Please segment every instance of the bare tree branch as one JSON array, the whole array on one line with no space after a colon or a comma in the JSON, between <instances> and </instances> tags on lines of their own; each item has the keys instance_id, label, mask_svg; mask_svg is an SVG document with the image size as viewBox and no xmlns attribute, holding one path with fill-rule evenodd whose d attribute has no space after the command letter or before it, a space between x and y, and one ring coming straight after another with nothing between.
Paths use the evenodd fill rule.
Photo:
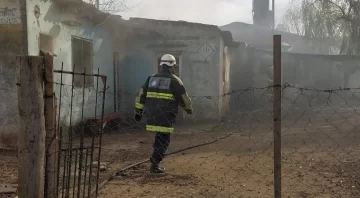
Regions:
<instances>
[{"instance_id":1,"label":"bare tree branch","mask_svg":"<svg viewBox=\"0 0 360 198\"><path fill-rule=\"evenodd\" d=\"M99 9L104 12L113 13L125 12L133 10L133 9L138 6L143 2L141 1L137 1L139 2L131 6L130 3L129 4L128 0L99 0ZM96 0L84 0L85 2L90 3L95 5L96 4Z\"/></svg>"},{"instance_id":2,"label":"bare tree branch","mask_svg":"<svg viewBox=\"0 0 360 198\"><path fill-rule=\"evenodd\" d=\"M326 40L330 39L336 41L333 47L341 54L360 54L360 2L357 0L292 0L289 8L284 16L283 20L288 29L288 31L302 35L308 38L319 40Z\"/></svg>"}]
</instances>

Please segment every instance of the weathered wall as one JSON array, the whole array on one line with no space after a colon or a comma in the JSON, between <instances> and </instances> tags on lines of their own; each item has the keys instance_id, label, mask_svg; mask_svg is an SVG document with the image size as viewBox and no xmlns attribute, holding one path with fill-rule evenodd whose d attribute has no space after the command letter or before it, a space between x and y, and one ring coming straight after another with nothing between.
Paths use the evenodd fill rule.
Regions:
<instances>
[{"instance_id":1,"label":"weathered wall","mask_svg":"<svg viewBox=\"0 0 360 198\"><path fill-rule=\"evenodd\" d=\"M0 136L16 132L16 129L18 118L17 93L16 88L16 63L15 56L20 54L22 49L22 37L23 31L21 22L19 0L2 0L0 4L0 102L0 113L1 111L0 120ZM2 144L0 141L0 146Z\"/></svg>"},{"instance_id":2,"label":"weathered wall","mask_svg":"<svg viewBox=\"0 0 360 198\"><path fill-rule=\"evenodd\" d=\"M312 55L293 53L282 53L282 76L283 84L287 83L293 86L312 89L323 90L328 90L342 88L358 88L360 83L358 79L360 68L360 58L353 56ZM273 65L272 52L263 51L245 47L243 48L240 47L238 50L231 52L238 55L236 60L232 62L231 71L231 90L235 92L231 97L231 102L232 110L238 111L241 110L252 110L255 108L262 108L266 106L271 106L271 100L267 97L266 88L268 85L268 69ZM295 100L296 95L290 92L295 91L288 88L289 93L284 92L284 96L289 100ZM304 94L316 94L312 97L321 97L320 92L312 91Z\"/></svg>"},{"instance_id":3,"label":"weathered wall","mask_svg":"<svg viewBox=\"0 0 360 198\"><path fill-rule=\"evenodd\" d=\"M122 68L121 84L120 88L123 96L120 104L122 112L126 115L132 115L135 95L138 91L149 75L157 72L157 66L154 61L156 56L166 53L171 53L175 55L180 55L180 76L184 83L189 95L193 97L194 111L197 118L202 119L206 118L219 119L221 102L219 97L222 93L221 73L222 69L221 57L223 45L221 42L220 31L212 26L202 26L181 22L175 23L169 22L148 20L144 25L149 25L155 28L166 37L163 39L133 40L131 46L128 50L128 55L121 64ZM198 51L205 45L207 45L206 49L211 51L209 56L205 58Z\"/></svg>"},{"instance_id":4,"label":"weathered wall","mask_svg":"<svg viewBox=\"0 0 360 198\"><path fill-rule=\"evenodd\" d=\"M19 1L17 0L2 0L0 7L0 24L19 24L21 23L20 14L20 8Z\"/></svg>"},{"instance_id":5,"label":"weathered wall","mask_svg":"<svg viewBox=\"0 0 360 198\"><path fill-rule=\"evenodd\" d=\"M15 64L15 58L7 55L0 55L0 102L1 100L0 107L0 127L13 126L17 124L18 118L17 93L15 77L15 73L14 71L16 67Z\"/></svg>"},{"instance_id":6,"label":"weathered wall","mask_svg":"<svg viewBox=\"0 0 360 198\"><path fill-rule=\"evenodd\" d=\"M0 6L0 33L1 37L0 38L0 54L4 54L13 55L21 53L22 39L22 29L20 11L20 6L18 0L2 0Z\"/></svg>"},{"instance_id":7,"label":"weathered wall","mask_svg":"<svg viewBox=\"0 0 360 198\"><path fill-rule=\"evenodd\" d=\"M53 40L53 50L56 55L54 59L54 68L60 70L63 62L64 70L72 71L73 67L71 41L72 36L78 37L91 40L93 44L93 73L96 74L99 67L101 74L107 75L108 78L107 83L109 90L113 90L113 49L110 35L100 27L96 27L88 20L83 19L66 12L62 12L53 1L27 0L28 46L29 55L38 55L40 50L39 47L39 40L40 34L50 35ZM85 118L94 116L95 99L96 93L93 86L85 89ZM75 88L74 93L73 108L75 121L81 118L82 88ZM106 100L105 112L113 112L114 105L113 97L107 97ZM70 109L66 104L62 104L63 106L61 114L65 116L64 121L68 122ZM75 19L81 24L78 26L69 26L62 23L63 20L68 20ZM64 75L63 80L64 84L71 85L72 81L71 75ZM64 95L61 101L70 103L70 94ZM69 85L64 87L68 90L63 90L63 93L71 93ZM56 83L60 81L60 75L56 73L55 78ZM40 11L39 16L33 11L37 9ZM57 96L59 91L59 85L56 88ZM96 78L94 78L94 86L96 86ZM99 109L100 107L101 99L98 104ZM101 79L99 86L102 87ZM100 109L97 112L101 113Z\"/></svg>"}]
</instances>

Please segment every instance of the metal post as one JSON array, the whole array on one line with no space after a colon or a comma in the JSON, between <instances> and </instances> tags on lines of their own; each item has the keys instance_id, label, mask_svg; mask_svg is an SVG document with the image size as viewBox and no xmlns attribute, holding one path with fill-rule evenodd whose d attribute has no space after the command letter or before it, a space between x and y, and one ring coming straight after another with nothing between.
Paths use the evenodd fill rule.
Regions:
<instances>
[{"instance_id":1,"label":"metal post","mask_svg":"<svg viewBox=\"0 0 360 198\"><path fill-rule=\"evenodd\" d=\"M68 145L68 154L66 155L69 155L67 159L68 160L67 164L68 162L67 169L68 167L67 174L67 184L65 192L66 193L65 196L67 198L70 196L70 188L71 188L70 184L71 180L72 162L72 158L73 150L72 152L73 136L73 116L73 105L74 95L74 91L75 83L74 85L75 74L72 74L72 84L71 88L70 105L70 113L69 117L70 117L69 123L70 131L68 135L69 135ZM76 65L74 63L73 70L74 71L75 71L75 67ZM74 171L74 174L76 174L76 168ZM75 188L75 187L76 186L72 187Z\"/></svg>"},{"instance_id":2,"label":"metal post","mask_svg":"<svg viewBox=\"0 0 360 198\"><path fill-rule=\"evenodd\" d=\"M275 30L275 0L272 0L272 8L273 14L272 12L273 16L272 15L273 18L273 30Z\"/></svg>"},{"instance_id":3,"label":"metal post","mask_svg":"<svg viewBox=\"0 0 360 198\"><path fill-rule=\"evenodd\" d=\"M82 102L81 117L82 123L80 135L80 146L79 153L79 169L78 182L78 186L77 197L80 198L81 192L81 185L83 162L84 141L85 125L84 115L85 101L85 94L86 80L87 78L85 74L86 74L86 68L84 68L83 83L82 98ZM83 180L86 181L86 178Z\"/></svg>"},{"instance_id":4,"label":"metal post","mask_svg":"<svg viewBox=\"0 0 360 198\"><path fill-rule=\"evenodd\" d=\"M96 8L99 9L99 0L96 0Z\"/></svg>"},{"instance_id":5,"label":"metal post","mask_svg":"<svg viewBox=\"0 0 360 198\"><path fill-rule=\"evenodd\" d=\"M281 81L282 83L281 74L281 35L274 35L273 40L273 75L274 73L273 84L273 112L274 146L274 188L275 198L281 198Z\"/></svg>"},{"instance_id":6,"label":"metal post","mask_svg":"<svg viewBox=\"0 0 360 198\"><path fill-rule=\"evenodd\" d=\"M99 146L98 151L97 170L96 183L95 192L96 192L95 196L96 198L98 197L99 183L100 164L101 156L102 138L103 134L103 129L104 117L105 101L107 81L107 77L103 77L102 79L103 83L102 102L101 122L100 129Z\"/></svg>"},{"instance_id":7,"label":"metal post","mask_svg":"<svg viewBox=\"0 0 360 198\"><path fill-rule=\"evenodd\" d=\"M60 124L61 117L61 113L62 95L61 97L62 91L63 75L61 72L60 83L60 90L58 110L57 121L57 128L56 128L58 135L59 138L58 143L58 155L57 172L57 185L58 185L57 189L56 194L59 195L60 177L61 172L61 167L62 149L62 130ZM62 65L61 69L63 70L63 62ZM65 162L64 164L64 171L65 169ZM63 190L63 185L62 188Z\"/></svg>"},{"instance_id":8,"label":"metal post","mask_svg":"<svg viewBox=\"0 0 360 198\"><path fill-rule=\"evenodd\" d=\"M92 136L91 150L90 157L89 177L88 190L88 196L90 197L92 193L91 179L92 175L93 165L94 149L95 145L95 137L97 134L96 132L92 131L91 130ZM95 101L95 105L94 112L95 116L93 117L97 118L97 108L98 103L99 85L99 77L97 77L96 80ZM98 67L97 75L99 75L99 69Z\"/></svg>"}]
</instances>

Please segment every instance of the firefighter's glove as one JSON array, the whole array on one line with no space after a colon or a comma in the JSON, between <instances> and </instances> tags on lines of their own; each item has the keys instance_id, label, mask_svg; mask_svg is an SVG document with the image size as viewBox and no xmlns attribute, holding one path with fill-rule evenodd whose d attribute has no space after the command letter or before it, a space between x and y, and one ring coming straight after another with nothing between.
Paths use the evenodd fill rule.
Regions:
<instances>
[{"instance_id":1,"label":"firefighter's glove","mask_svg":"<svg viewBox=\"0 0 360 198\"><path fill-rule=\"evenodd\" d=\"M141 120L143 115L143 111L138 109L135 109L135 120L138 122L142 121Z\"/></svg>"},{"instance_id":2,"label":"firefighter's glove","mask_svg":"<svg viewBox=\"0 0 360 198\"><path fill-rule=\"evenodd\" d=\"M138 122L140 122L142 118L142 115L138 114L135 114L135 120Z\"/></svg>"},{"instance_id":3,"label":"firefighter's glove","mask_svg":"<svg viewBox=\"0 0 360 198\"><path fill-rule=\"evenodd\" d=\"M191 115L192 113L192 109L187 109L185 110L187 114Z\"/></svg>"}]
</instances>

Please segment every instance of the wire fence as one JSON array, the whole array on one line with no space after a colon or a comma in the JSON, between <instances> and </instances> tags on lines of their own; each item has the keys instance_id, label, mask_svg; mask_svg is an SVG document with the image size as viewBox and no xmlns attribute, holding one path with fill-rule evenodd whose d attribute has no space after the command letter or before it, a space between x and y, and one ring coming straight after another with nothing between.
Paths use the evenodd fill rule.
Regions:
<instances>
[{"instance_id":1,"label":"wire fence","mask_svg":"<svg viewBox=\"0 0 360 198\"><path fill-rule=\"evenodd\" d=\"M273 197L274 168L273 139L273 114L272 86L268 87L241 89L219 96L193 96L194 112L190 117L180 110L166 158L161 164L166 168L167 174L160 176L150 174L148 160L152 153L152 146L155 134L150 132L145 132L146 116L139 122L135 122L131 113L127 114L120 112L121 118L107 123L104 129L100 162L99 186L101 187L99 197L138 197L143 196L162 197ZM358 123L360 119L359 109L360 105L360 88L342 88L329 90L298 87L285 84L282 88L282 180L283 197L360 197L358 181L359 135ZM93 88L85 96L84 116L86 114L86 126L93 127L98 124L90 121L95 116L94 109L99 109L97 116L100 115L99 101L94 100L96 93L100 99L102 92ZM63 83L61 115L60 119L64 126L69 121L70 101L66 98L71 96L70 90L73 85ZM73 91L73 122L81 120L81 110L76 108L82 106L83 88ZM114 93L110 89L106 89L105 100L106 114L112 113ZM7 161L3 157L7 175L16 178L16 159ZM129 97L120 109L127 108L133 109L135 93L123 93ZM83 170L93 165L97 160L91 161L85 147ZM78 160L80 151L74 151L72 167ZM74 130L74 144L81 136ZM57 87L55 97L59 99L60 94ZM11 177L4 176L4 181L11 181ZM84 143L89 143L91 138L85 137ZM87 174L84 181L90 179ZM94 152L95 159L99 153ZM56 82L55 87L62 83ZM65 172L60 168L60 173ZM75 170L73 176L77 174Z\"/></svg>"},{"instance_id":2,"label":"wire fence","mask_svg":"<svg viewBox=\"0 0 360 198\"><path fill-rule=\"evenodd\" d=\"M83 149L76 149L68 155L66 145L62 157L72 155L71 161L61 157L60 164L60 180L67 179L62 175L64 164L71 164L70 177L71 186L80 186L80 190L72 189L70 197L88 194L89 187L84 186L91 179L94 190L97 171L90 174L87 170L100 164L99 175L100 197L139 197L143 196L160 197L273 197L274 175L273 107L272 86L267 86L235 90L220 96L192 96L194 111L193 115L188 115L180 109L165 160L160 164L166 167L167 175L155 176L149 173L149 159L151 155L155 134L150 132L145 132L146 113L141 122L136 122L133 117L134 101L136 94L127 92L115 93L108 86L104 89L102 83L96 89L96 80L90 87L74 86L70 77L64 76L64 82L59 82L60 78L55 74L55 95L58 101L62 96L59 114L59 126L69 126L70 121L85 124L73 127L73 148L80 144L81 135L85 135ZM283 197L360 197L359 174L359 134L358 130L360 99L360 88L317 89L283 84L282 89L282 185ZM91 161L91 153L87 145L91 145L92 138L83 131L84 127L88 130L88 134L97 133L99 123L93 120L102 114L101 102L105 102L104 112L106 116L118 110L121 118L107 121L103 131L100 161L97 146ZM1 176L3 183L16 183L17 172L16 150L2 150L0 164L3 169ZM9 104L3 106L4 111L13 113L15 117L3 116L2 126L16 121L17 107L16 86L3 88L3 100ZM78 173L80 153L82 153L82 167L83 173ZM114 97L122 96L118 103L114 103ZM64 189L60 181L59 190ZM63 143L67 145L66 138Z\"/></svg>"},{"instance_id":3,"label":"wire fence","mask_svg":"<svg viewBox=\"0 0 360 198\"><path fill-rule=\"evenodd\" d=\"M59 140L58 145L59 149L57 161L58 166L57 173L57 195L60 197L89 197L94 194L97 194L100 175L100 167L104 165L100 164L102 134L103 130L102 123L91 123L92 119L99 122L103 122L106 84L106 76L95 74L77 73L60 70L55 70L54 85L56 89L55 96L58 102L57 115L58 137Z\"/></svg>"},{"instance_id":4,"label":"wire fence","mask_svg":"<svg viewBox=\"0 0 360 198\"><path fill-rule=\"evenodd\" d=\"M205 96L193 97L194 105L194 114L190 116L180 116L175 125L175 131L172 135L168 155L162 163L166 168L168 174L161 176L154 176L149 173L149 165L148 160L152 152L152 146L155 134L150 132L144 132L146 117L138 124L130 117L123 117L115 122L106 126L103 141L103 149L102 162L108 163L104 178L113 178L106 185L102 185L99 197L115 197L119 196L134 197L146 196L155 197L167 196L182 197L273 197L273 190L274 174L272 97L271 93L271 87L245 89L236 91L216 97ZM359 148L357 123L360 117L358 111L360 97L359 89L353 88L326 90L311 89L284 85L282 91L282 181L283 197L307 197L311 196L332 197L359 197L359 190L357 174L358 170L357 161ZM218 120L214 120L214 114L205 112L207 109L197 107L197 101L208 100L217 108L219 103L226 97L237 98L239 102L244 96L254 98L246 104L238 104L234 99L225 106L229 111L223 111L223 115L217 114ZM107 93L107 97L111 97L111 93Z\"/></svg>"}]
</instances>

